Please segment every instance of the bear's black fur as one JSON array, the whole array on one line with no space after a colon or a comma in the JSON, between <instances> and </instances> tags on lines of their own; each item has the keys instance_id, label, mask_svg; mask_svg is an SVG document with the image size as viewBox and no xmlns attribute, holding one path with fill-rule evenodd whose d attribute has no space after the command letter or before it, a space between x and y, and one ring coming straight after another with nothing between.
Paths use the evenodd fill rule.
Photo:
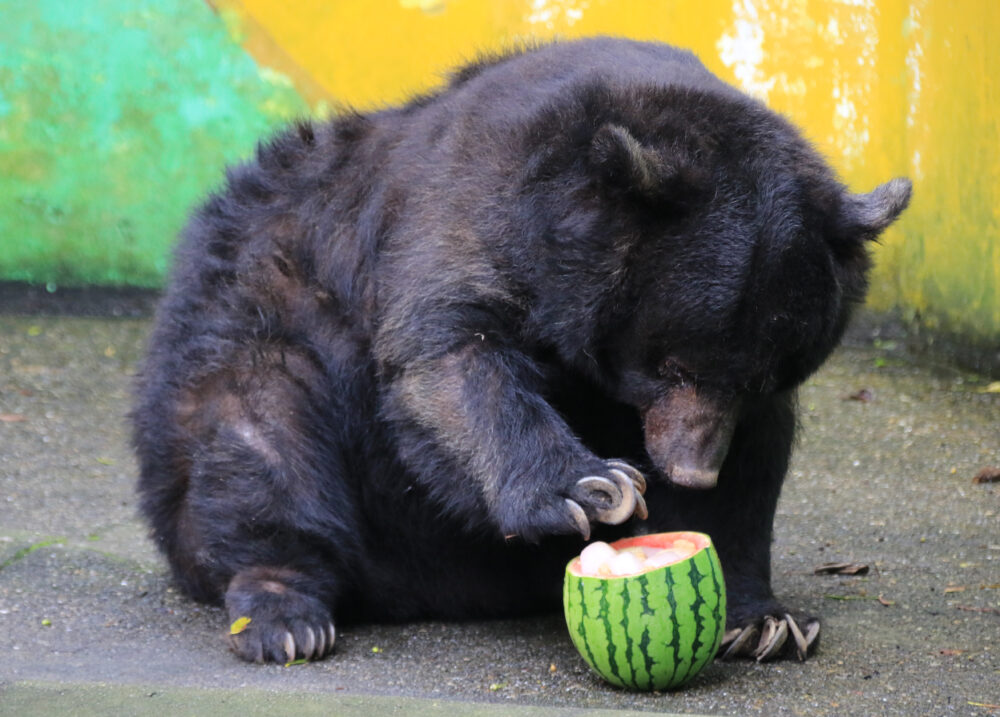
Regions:
<instances>
[{"instance_id":1,"label":"bear's black fur","mask_svg":"<svg viewBox=\"0 0 1000 717\"><path fill-rule=\"evenodd\" d=\"M598 38L510 53L461 70L444 90L400 108L294 127L260 147L255 160L229 170L226 185L195 214L177 251L174 273L159 309L133 412L142 509L180 587L197 600L226 603L231 616L253 620L232 642L240 656L252 660L324 656L333 645L332 620L506 615L555 607L564 565L594 527L596 537L684 528L709 532L718 546L729 590L729 622L744 644L787 614L769 588L772 519L793 441L795 387L820 365L838 341L852 306L863 298L868 260L865 246L905 208L910 183L897 179L866 195L850 195L789 123L711 75L691 54L658 44ZM800 615L789 628L816 633L819 623Z\"/></svg>"}]
</instances>

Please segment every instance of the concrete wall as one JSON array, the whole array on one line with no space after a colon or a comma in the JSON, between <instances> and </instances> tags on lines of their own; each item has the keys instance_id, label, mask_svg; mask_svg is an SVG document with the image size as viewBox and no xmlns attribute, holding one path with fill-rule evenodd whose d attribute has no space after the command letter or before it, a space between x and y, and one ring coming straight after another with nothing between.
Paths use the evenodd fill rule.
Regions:
<instances>
[{"instance_id":1,"label":"concrete wall","mask_svg":"<svg viewBox=\"0 0 1000 717\"><path fill-rule=\"evenodd\" d=\"M285 118L302 112L327 113L345 104L365 109L397 101L436 85L447 68L485 48L496 48L528 38L606 33L664 40L692 48L714 72L759 96L800 125L856 191L866 190L892 176L906 174L916 180L914 205L879 247L870 303L875 309L896 309L916 325L954 333L986 348L1000 344L1000 93L1000 2L985 0L545 0L214 0L211 9L200 0L92 0L82 3L0 0L0 259L0 276L38 281L158 284L167 265L166 250L191 202L220 179L221 162L247 154L257 136Z\"/></svg>"}]
</instances>

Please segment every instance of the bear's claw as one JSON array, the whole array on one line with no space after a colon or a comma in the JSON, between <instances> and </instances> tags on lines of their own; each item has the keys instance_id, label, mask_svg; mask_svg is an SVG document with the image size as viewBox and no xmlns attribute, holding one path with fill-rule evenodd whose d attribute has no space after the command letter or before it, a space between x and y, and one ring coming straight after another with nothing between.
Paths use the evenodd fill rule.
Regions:
<instances>
[{"instance_id":1,"label":"bear's claw","mask_svg":"<svg viewBox=\"0 0 1000 717\"><path fill-rule=\"evenodd\" d=\"M606 464L609 469L621 471L635 484L636 489L640 495L644 495L646 491L646 480L642 473L627 463L623 461L615 459L606 460Z\"/></svg>"},{"instance_id":2,"label":"bear's claw","mask_svg":"<svg viewBox=\"0 0 1000 717\"><path fill-rule=\"evenodd\" d=\"M797 623L790 615L786 614L785 619L793 638L797 657L800 661L804 661L807 657L811 649L816 643L818 639L820 630L820 624L818 620L812 620L806 624L806 630L804 635Z\"/></svg>"},{"instance_id":3,"label":"bear's claw","mask_svg":"<svg viewBox=\"0 0 1000 717\"><path fill-rule=\"evenodd\" d=\"M566 504L575 525L585 541L589 540L590 536L590 523L583 508L575 501L571 499L565 499Z\"/></svg>"},{"instance_id":4,"label":"bear's claw","mask_svg":"<svg viewBox=\"0 0 1000 717\"><path fill-rule=\"evenodd\" d=\"M284 637L283 644L286 660L286 662L290 662L295 659L296 653L296 647L293 635L289 632L285 632Z\"/></svg>"},{"instance_id":5,"label":"bear's claw","mask_svg":"<svg viewBox=\"0 0 1000 717\"><path fill-rule=\"evenodd\" d=\"M647 484L641 473L622 461L610 460L606 462L609 477L597 475L590 475L578 480L575 486L578 497L576 500L567 498L566 503L574 524L585 540L590 540L590 523L591 519L610 525L621 524L634 515L644 520L648 517L648 510L643 495ZM589 506L594 518L589 518L584 505Z\"/></svg>"},{"instance_id":6,"label":"bear's claw","mask_svg":"<svg viewBox=\"0 0 1000 717\"><path fill-rule=\"evenodd\" d=\"M636 508L636 498L637 492L622 472L614 469L610 471L616 482L597 476L589 476L581 479L577 482L577 486L584 489L590 496L597 497L596 519L600 521L612 525L620 524L629 518Z\"/></svg>"},{"instance_id":7,"label":"bear's claw","mask_svg":"<svg viewBox=\"0 0 1000 717\"><path fill-rule=\"evenodd\" d=\"M764 621L764 625L758 646L753 655L758 662L766 661L778 655L785 644L788 636L788 627L786 621L780 621L768 615Z\"/></svg>"},{"instance_id":8,"label":"bear's claw","mask_svg":"<svg viewBox=\"0 0 1000 717\"><path fill-rule=\"evenodd\" d=\"M763 618L762 623L754 623L726 631L720 649L720 659L726 660L742 657L751 657L759 662L765 662L787 654L793 654L800 661L804 661L814 650L817 644L820 631L819 620L806 618L805 629L800 628L798 620L787 613L779 617L768 615Z\"/></svg>"}]
</instances>

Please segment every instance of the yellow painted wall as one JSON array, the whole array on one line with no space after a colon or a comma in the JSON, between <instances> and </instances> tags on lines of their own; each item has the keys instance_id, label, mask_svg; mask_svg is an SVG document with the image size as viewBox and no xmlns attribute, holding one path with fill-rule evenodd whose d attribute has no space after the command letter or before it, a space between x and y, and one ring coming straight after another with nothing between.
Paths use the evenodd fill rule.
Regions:
<instances>
[{"instance_id":1,"label":"yellow painted wall","mask_svg":"<svg viewBox=\"0 0 1000 717\"><path fill-rule=\"evenodd\" d=\"M365 109L393 103L437 85L447 69L485 49L494 49L530 38L571 37L601 33L666 41L693 49L712 71L762 98L801 126L855 190L866 190L894 175L910 175L915 181L915 202L901 223L889 231L878 251L870 303L878 309L902 308L906 315L929 326L955 330L978 341L1000 343L1000 118L1000 2L992 0L399 0L213 0L233 34L262 63L289 75L318 112L345 104Z\"/></svg>"}]
</instances>

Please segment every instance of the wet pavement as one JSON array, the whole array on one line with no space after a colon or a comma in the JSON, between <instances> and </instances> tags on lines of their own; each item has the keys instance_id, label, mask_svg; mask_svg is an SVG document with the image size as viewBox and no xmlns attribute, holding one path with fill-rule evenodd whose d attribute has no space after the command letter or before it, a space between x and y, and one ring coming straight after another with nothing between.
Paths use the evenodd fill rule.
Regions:
<instances>
[{"instance_id":1,"label":"wet pavement","mask_svg":"<svg viewBox=\"0 0 1000 717\"><path fill-rule=\"evenodd\" d=\"M125 425L130 379L149 327L140 298L110 316L18 315L26 302L0 292L0 672L0 714L205 713L334 714L590 714L589 709L729 715L1000 715L1000 483L973 483L980 469L1000 465L1000 388L985 378L912 359L897 341L858 332L801 391L801 433L776 522L774 585L786 603L824 618L822 645L808 663L714 663L681 692L639 695L615 689L592 675L576 654L559 615L521 620L341 627L335 656L321 663L285 667L244 665L225 649L223 611L194 604L175 592L135 513L134 468ZM866 575L814 575L817 565L840 561L869 565ZM76 313L92 313L81 300ZM56 313L74 312L73 301Z\"/></svg>"}]
</instances>

